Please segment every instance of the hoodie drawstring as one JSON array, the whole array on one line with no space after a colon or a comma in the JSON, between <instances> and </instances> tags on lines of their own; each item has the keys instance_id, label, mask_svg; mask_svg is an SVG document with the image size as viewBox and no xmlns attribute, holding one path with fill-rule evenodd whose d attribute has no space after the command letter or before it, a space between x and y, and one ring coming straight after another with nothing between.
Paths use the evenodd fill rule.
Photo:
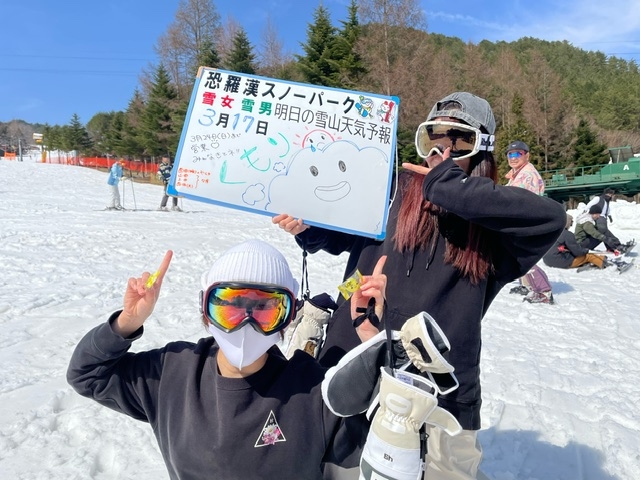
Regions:
<instances>
[{"instance_id":1,"label":"hoodie drawstring","mask_svg":"<svg viewBox=\"0 0 640 480\"><path fill-rule=\"evenodd\" d=\"M427 271L435 256L435 253L438 241L438 237L436 236L431 243L429 254L427 258L427 261L425 265L425 269ZM406 276L409 277L411 272L413 268L416 252L415 248L407 258L406 264L407 268Z\"/></svg>"}]
</instances>

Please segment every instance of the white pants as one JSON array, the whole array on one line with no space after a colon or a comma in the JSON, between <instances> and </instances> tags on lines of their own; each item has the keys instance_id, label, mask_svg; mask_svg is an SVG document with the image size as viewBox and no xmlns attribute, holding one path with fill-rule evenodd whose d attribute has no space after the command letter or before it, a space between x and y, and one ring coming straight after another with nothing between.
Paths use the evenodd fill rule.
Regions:
<instances>
[{"instance_id":1,"label":"white pants","mask_svg":"<svg viewBox=\"0 0 640 480\"><path fill-rule=\"evenodd\" d=\"M110 208L121 207L120 200L120 196L119 189L118 185L109 185L111 195L110 198L110 202L109 206Z\"/></svg>"}]
</instances>

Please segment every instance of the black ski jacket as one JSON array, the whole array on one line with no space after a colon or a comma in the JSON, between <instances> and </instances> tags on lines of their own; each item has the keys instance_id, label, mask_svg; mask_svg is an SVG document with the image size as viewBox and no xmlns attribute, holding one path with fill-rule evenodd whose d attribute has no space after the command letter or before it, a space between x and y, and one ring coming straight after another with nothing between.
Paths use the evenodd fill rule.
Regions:
<instances>
[{"instance_id":1,"label":"black ski jacket","mask_svg":"<svg viewBox=\"0 0 640 480\"><path fill-rule=\"evenodd\" d=\"M575 236L572 232L567 229L565 229L555 243L543 257L543 261L547 266L559 268L570 268L576 257L584 256L589 253L589 249L583 247L577 243Z\"/></svg>"},{"instance_id":2,"label":"black ski jacket","mask_svg":"<svg viewBox=\"0 0 640 480\"><path fill-rule=\"evenodd\" d=\"M461 387L439 399L440 405L456 417L465 430L480 429L481 390L480 381L481 320L495 297L504 285L524 275L548 250L564 228L566 216L563 207L552 199L539 196L522 188L499 186L488 178L470 177L450 159L435 167L425 178L423 188L425 198L451 212L440 220L440 235L434 249L400 253L395 250L393 240L403 187L413 173L405 172L400 175L398 192L391 206L385 241L379 241L315 227L311 227L296 237L298 244L312 253L323 250L336 255L346 251L350 252L345 273L345 279L357 269L363 274L370 274L381 255L388 255L384 270L388 278L386 294L388 307L383 320L391 322L392 329L399 330L406 320L422 311L428 312L439 324L451 343L451 350L447 358L454 367ZM492 236L492 254L494 271L477 285L462 277L456 269L444 262L445 236L456 241L466 241L467 221L483 226ZM320 356L320 362L325 366L334 366L346 352L360 343L352 325L349 302L343 302L332 316ZM311 259L308 268L314 269Z\"/></svg>"}]
</instances>

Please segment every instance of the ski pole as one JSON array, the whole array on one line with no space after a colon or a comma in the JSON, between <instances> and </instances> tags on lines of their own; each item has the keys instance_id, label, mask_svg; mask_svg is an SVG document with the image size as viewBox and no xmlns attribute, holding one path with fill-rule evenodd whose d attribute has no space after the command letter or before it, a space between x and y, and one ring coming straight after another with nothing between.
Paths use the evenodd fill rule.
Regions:
<instances>
[{"instance_id":1,"label":"ski pole","mask_svg":"<svg viewBox=\"0 0 640 480\"><path fill-rule=\"evenodd\" d=\"M122 208L124 211L125 205L125 197L126 191L124 178L123 176L121 180L122 186Z\"/></svg>"},{"instance_id":2,"label":"ski pole","mask_svg":"<svg viewBox=\"0 0 640 480\"><path fill-rule=\"evenodd\" d=\"M137 210L137 205L135 195L134 184L131 169L130 172L130 181L132 190L132 194L134 203L134 210Z\"/></svg>"}]
</instances>

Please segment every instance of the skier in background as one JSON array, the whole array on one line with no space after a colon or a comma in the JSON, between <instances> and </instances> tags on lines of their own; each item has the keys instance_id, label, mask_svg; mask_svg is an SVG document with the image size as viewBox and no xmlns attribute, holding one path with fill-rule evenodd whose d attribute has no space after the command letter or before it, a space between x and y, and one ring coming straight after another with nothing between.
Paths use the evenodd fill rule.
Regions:
<instances>
[{"instance_id":1,"label":"skier in background","mask_svg":"<svg viewBox=\"0 0 640 480\"><path fill-rule=\"evenodd\" d=\"M164 188L164 192L160 206L157 210L163 211L167 211L167 204L169 196L167 191L168 185L170 179L173 166L170 162L169 157L163 156L161 160L158 171L158 178L163 182ZM172 196L172 204L173 202L172 211L182 211L178 205L178 199L176 196Z\"/></svg>"},{"instance_id":2,"label":"skier in background","mask_svg":"<svg viewBox=\"0 0 640 480\"><path fill-rule=\"evenodd\" d=\"M118 160L112 165L107 182L110 188L110 203L106 210L122 210L123 208L121 204L119 189L119 183L123 178L123 172L124 160Z\"/></svg>"}]
</instances>

